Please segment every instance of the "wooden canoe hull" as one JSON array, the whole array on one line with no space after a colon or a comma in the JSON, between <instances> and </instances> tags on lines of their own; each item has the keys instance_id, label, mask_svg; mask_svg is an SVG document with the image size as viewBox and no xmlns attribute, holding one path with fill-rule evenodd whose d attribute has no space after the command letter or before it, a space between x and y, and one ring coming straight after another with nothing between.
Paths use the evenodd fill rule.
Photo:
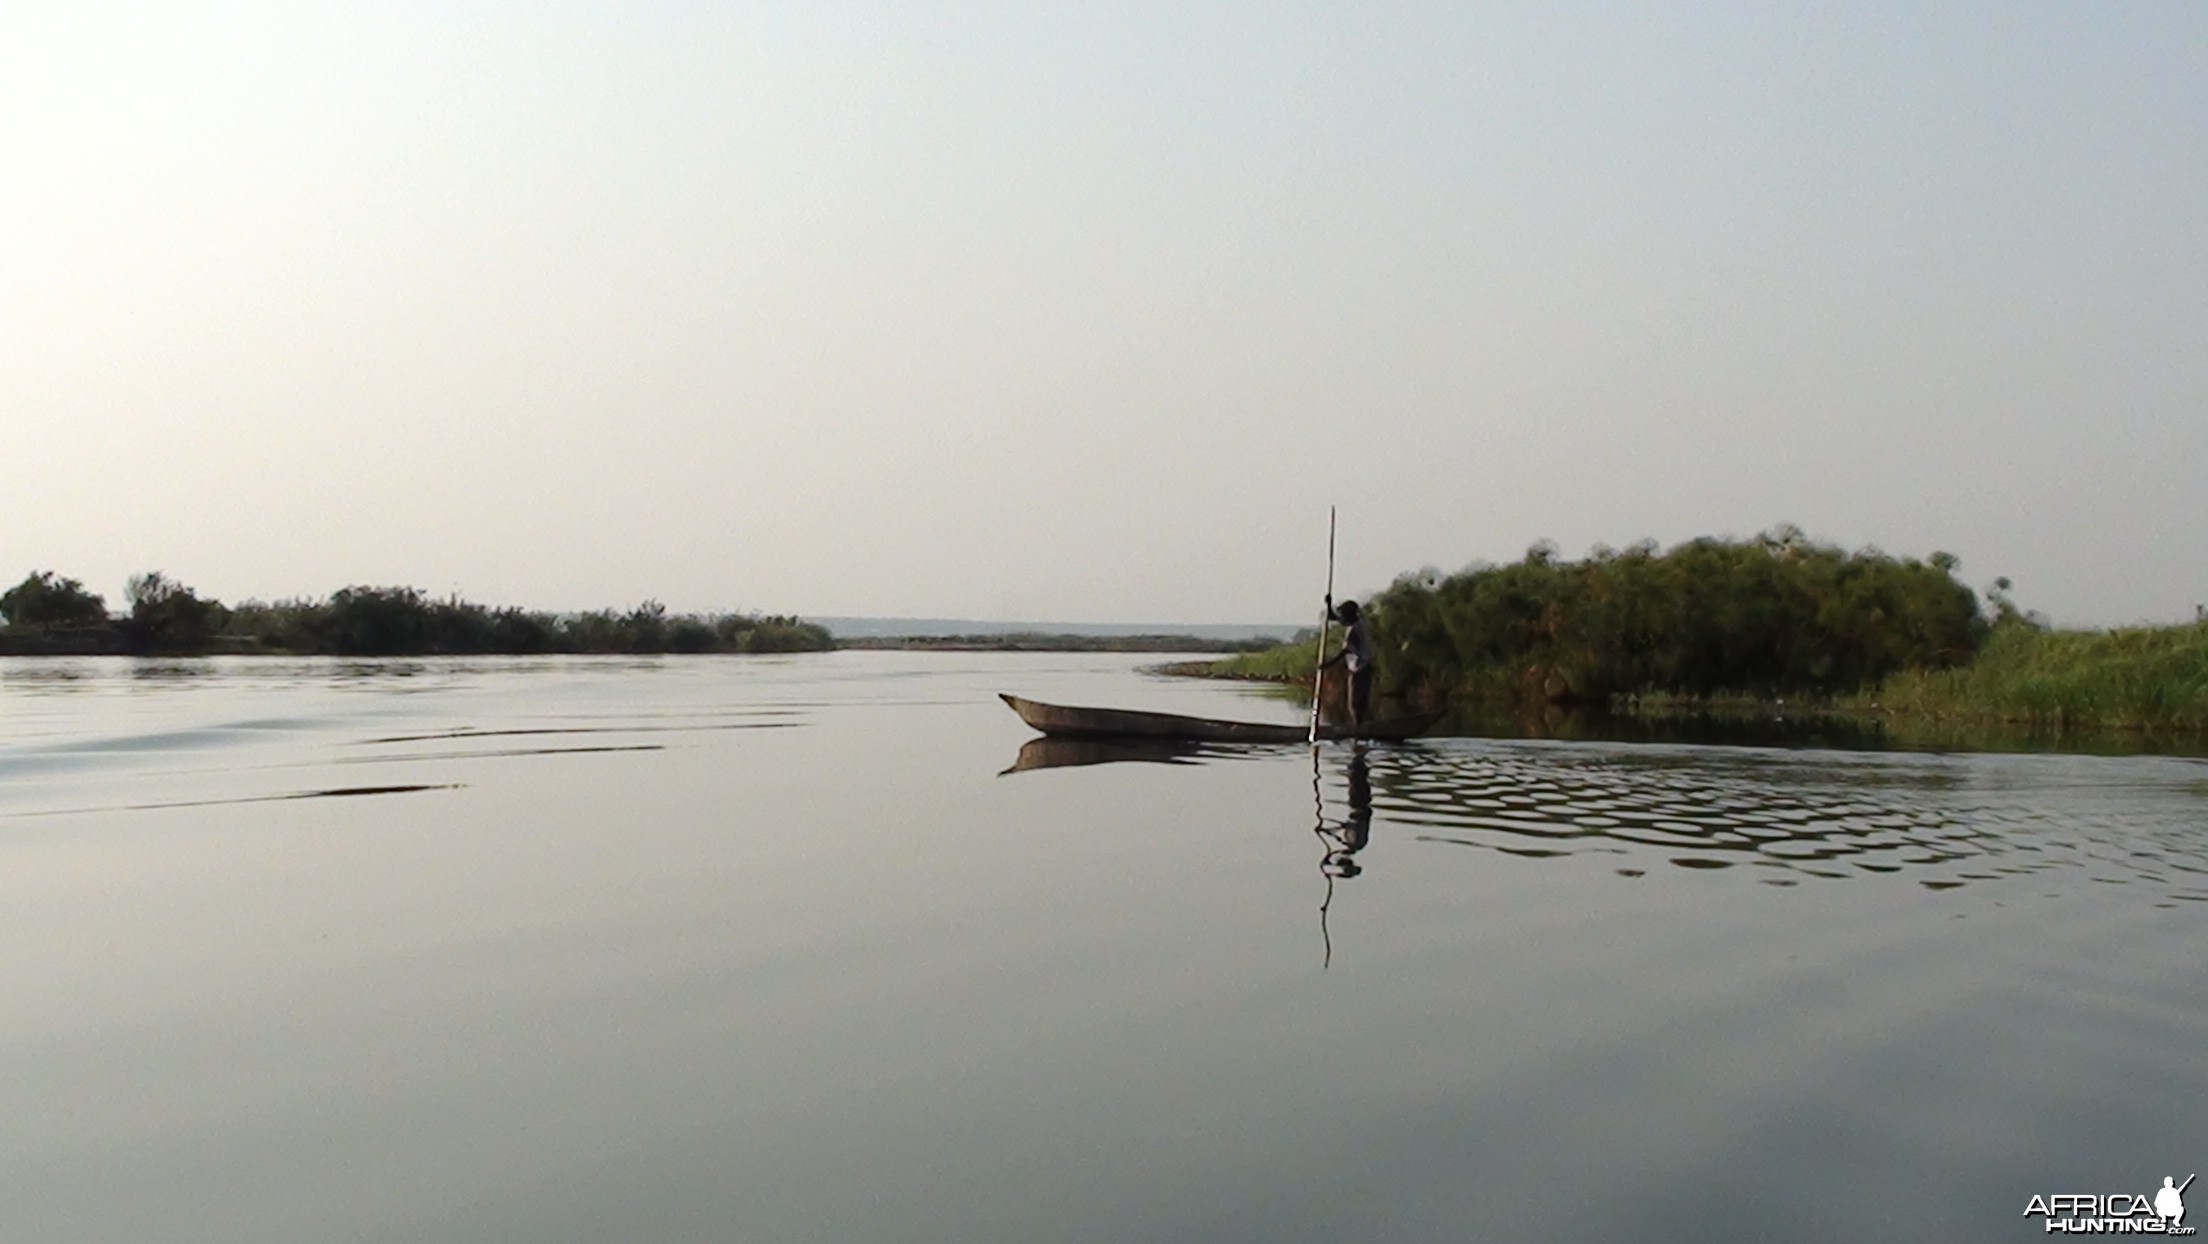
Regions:
<instances>
[{"instance_id":1,"label":"wooden canoe hull","mask_svg":"<svg viewBox=\"0 0 2208 1244\"><path fill-rule=\"evenodd\" d=\"M1229 721L1158 712L1050 705L1003 693L1000 697L1032 728L1051 737L1110 739L1138 738L1237 743L1290 743L1307 741L1307 726ZM1345 727L1322 725L1318 735L1323 741L1356 738L1381 740L1409 738L1428 730L1441 714L1433 713L1376 720L1353 732Z\"/></svg>"}]
</instances>

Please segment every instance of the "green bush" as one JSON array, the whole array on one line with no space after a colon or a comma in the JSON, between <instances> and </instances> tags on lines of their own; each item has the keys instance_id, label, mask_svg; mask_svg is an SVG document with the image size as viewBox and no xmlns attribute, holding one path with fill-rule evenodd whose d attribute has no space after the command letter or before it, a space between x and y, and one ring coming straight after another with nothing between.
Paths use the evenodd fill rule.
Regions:
<instances>
[{"instance_id":1,"label":"green bush","mask_svg":"<svg viewBox=\"0 0 2208 1244\"><path fill-rule=\"evenodd\" d=\"M1837 695L1870 685L1903 669L1939 669L1967 662L1988 633L1974 593L1954 578L1955 558L1937 553L1921 561L1815 543L1790 526L1747 540L1696 539L1662 552L1650 541L1621 550L1598 548L1582 561L1559 560L1553 545L1536 545L1516 564L1475 566L1447 577L1431 570L1403 576L1364 605L1372 626L1382 689L1429 702L1453 697L1499 703L1597 703L1649 693L1691 697ZM1311 650L1305 640L1262 655L1217 663L1216 673L1308 679Z\"/></svg>"},{"instance_id":2,"label":"green bush","mask_svg":"<svg viewBox=\"0 0 2208 1244\"><path fill-rule=\"evenodd\" d=\"M80 581L61 577L50 571L32 572L15 587L0 595L0 616L9 627L52 629L105 626L109 620L103 598L86 590Z\"/></svg>"},{"instance_id":3,"label":"green bush","mask_svg":"<svg viewBox=\"0 0 2208 1244\"><path fill-rule=\"evenodd\" d=\"M205 650L223 626L228 612L219 602L201 598L191 589L158 571L132 576L127 587L132 610L120 627L132 651L147 653L195 652Z\"/></svg>"}]
</instances>

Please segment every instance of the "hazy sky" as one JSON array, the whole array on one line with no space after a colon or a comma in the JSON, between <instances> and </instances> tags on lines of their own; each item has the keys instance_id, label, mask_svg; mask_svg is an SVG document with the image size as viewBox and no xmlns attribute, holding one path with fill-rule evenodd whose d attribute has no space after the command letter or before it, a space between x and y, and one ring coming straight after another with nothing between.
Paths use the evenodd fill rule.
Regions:
<instances>
[{"instance_id":1,"label":"hazy sky","mask_svg":"<svg viewBox=\"0 0 2208 1244\"><path fill-rule=\"evenodd\" d=\"M1755 532L1785 520L1841 545L1958 554L1974 587L2008 574L2022 603L2074 624L2191 618L2208 573L2208 3L1499 4L438 3L0 5L0 581L51 567L119 600L129 573L158 567L226 601L393 583L542 608L624 605L1094 620L1302 620L1324 585L1327 504L1342 506L1340 590L1367 592L1407 569L1512 559L1543 537L1563 548Z\"/></svg>"}]
</instances>

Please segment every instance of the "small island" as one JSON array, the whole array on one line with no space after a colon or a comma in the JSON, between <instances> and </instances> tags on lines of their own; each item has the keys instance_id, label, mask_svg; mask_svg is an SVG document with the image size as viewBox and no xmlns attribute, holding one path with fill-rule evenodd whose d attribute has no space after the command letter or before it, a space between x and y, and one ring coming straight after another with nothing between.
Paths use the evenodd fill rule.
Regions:
<instances>
[{"instance_id":1,"label":"small island","mask_svg":"<svg viewBox=\"0 0 2208 1244\"><path fill-rule=\"evenodd\" d=\"M1984 599L1957 578L1958 560L1948 553L1899 558L1875 549L1846 551L1783 525L1747 540L1697 539L1662 550L1651 540L1569 561L1543 543L1514 563L1405 574L1364 604L1374 627L1380 690L1410 704L1469 713L1532 715L1574 711L1637 715L1831 715L1883 723L1906 741L1929 743L1966 728L2004 726L2046 732L2208 733L2208 622L2102 630L2059 629L2014 604L2007 579L1996 580ZM1308 634L1265 652L1170 667L1176 673L1311 684L1318 635Z\"/></svg>"}]
</instances>

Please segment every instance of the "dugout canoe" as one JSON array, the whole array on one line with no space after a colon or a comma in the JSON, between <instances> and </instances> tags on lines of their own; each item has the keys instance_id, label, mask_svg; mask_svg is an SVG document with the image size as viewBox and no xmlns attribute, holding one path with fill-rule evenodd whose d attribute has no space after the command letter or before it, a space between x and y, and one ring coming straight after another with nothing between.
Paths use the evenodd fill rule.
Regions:
<instances>
[{"instance_id":1,"label":"dugout canoe","mask_svg":"<svg viewBox=\"0 0 2208 1244\"><path fill-rule=\"evenodd\" d=\"M1000 698L1032 728L1048 736L1068 738L1119 739L1137 738L1239 743L1286 743L1307 741L1307 726L1232 721L1158 712L1052 705L1000 693ZM1375 720L1352 732L1348 727L1321 725L1318 736L1323 740L1359 739L1400 740L1421 734L1439 719L1440 713L1426 713Z\"/></svg>"}]
</instances>

